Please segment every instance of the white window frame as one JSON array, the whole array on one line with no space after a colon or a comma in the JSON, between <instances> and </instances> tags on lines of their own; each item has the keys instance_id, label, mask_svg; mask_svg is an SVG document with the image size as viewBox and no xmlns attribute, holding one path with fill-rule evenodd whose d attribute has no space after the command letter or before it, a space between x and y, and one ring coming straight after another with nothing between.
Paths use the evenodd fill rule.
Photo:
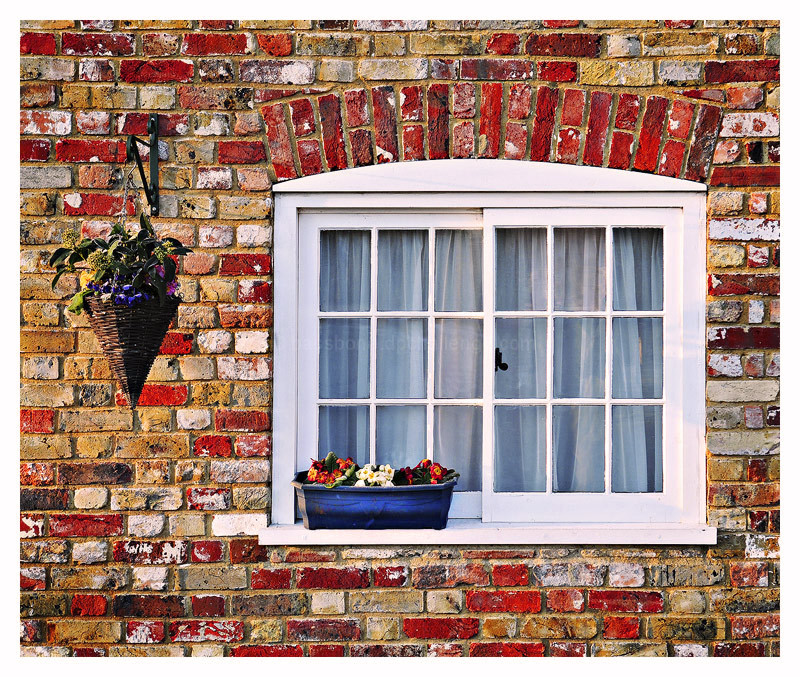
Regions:
<instances>
[{"instance_id":1,"label":"white window frame","mask_svg":"<svg viewBox=\"0 0 800 677\"><path fill-rule=\"evenodd\" d=\"M706 524L705 473L705 185L677 179L601 168L494 160L442 160L434 162L385 164L303 178L275 185L274 250L274 301L273 470L271 526L258 534L262 544L562 543L623 544L650 543L715 543L717 530ZM665 294L664 361L666 374L664 401L664 492L657 494L561 494L504 496L490 492L489 466L484 462L482 519L450 519L446 530L306 530L295 521L294 491L290 485L296 471L305 469L310 439L316 440L316 418L310 423L297 404L302 379L315 379L316 358L308 360L309 343L316 350L316 329L310 335L306 309L316 296L315 282L300 274L317 260L318 252L303 250L300 230L301 214L451 212L479 214L484 229L502 225L553 225L554 217L568 212L571 219L586 219L585 225L638 225L665 228ZM493 304L494 236L484 238L484 352L494 340ZM484 458L491 460L493 447L492 404L493 366L484 357ZM492 521L520 507L533 517L529 523ZM611 257L606 256L610 280Z\"/></svg>"}]
</instances>

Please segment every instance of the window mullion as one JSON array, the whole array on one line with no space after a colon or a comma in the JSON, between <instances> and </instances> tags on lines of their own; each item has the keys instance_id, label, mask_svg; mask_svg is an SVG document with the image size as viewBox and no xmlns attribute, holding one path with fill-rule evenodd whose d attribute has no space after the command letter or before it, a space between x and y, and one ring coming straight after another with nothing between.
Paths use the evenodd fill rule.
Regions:
<instances>
[{"instance_id":1,"label":"window mullion","mask_svg":"<svg viewBox=\"0 0 800 677\"><path fill-rule=\"evenodd\" d=\"M553 224L547 226L547 237L546 241L547 255L546 271L547 285L547 335L546 378L546 397L547 401L546 408L546 486L545 490L546 494L552 494L554 472L553 459L553 447L552 438L553 432L552 419L553 411L552 406L553 388L552 384L553 376L553 356L554 344L552 315L554 306L554 265Z\"/></svg>"},{"instance_id":2,"label":"window mullion","mask_svg":"<svg viewBox=\"0 0 800 677\"><path fill-rule=\"evenodd\" d=\"M604 476L605 485L604 494L611 494L611 445L612 441L611 426L611 396L613 345L612 325L613 289L613 228L607 224L605 235L606 282L605 331L605 390L604 394L605 402L605 438L604 449L605 453Z\"/></svg>"},{"instance_id":3,"label":"window mullion","mask_svg":"<svg viewBox=\"0 0 800 677\"><path fill-rule=\"evenodd\" d=\"M435 339L434 300L435 282L434 278L435 264L435 231L432 227L427 229L428 235L428 284L427 317L428 328L427 337L428 365L426 389L427 398L426 403L426 458L433 459L434 430L434 408L433 404L434 392L434 377L436 368Z\"/></svg>"},{"instance_id":4,"label":"window mullion","mask_svg":"<svg viewBox=\"0 0 800 677\"><path fill-rule=\"evenodd\" d=\"M483 356L482 364L483 370L483 393L482 414L483 426L481 502L482 506L481 514L484 521L493 520L492 497L494 490L494 390L494 352L496 344L494 315L495 311L495 224L491 222L491 218L484 213L483 232Z\"/></svg>"},{"instance_id":5,"label":"window mullion","mask_svg":"<svg viewBox=\"0 0 800 677\"><path fill-rule=\"evenodd\" d=\"M378 290L377 282L378 278L378 242L378 230L374 226L371 230L370 255L371 264L370 271L370 372L369 435L369 455L370 463L376 463L377 423L376 397L377 391L376 379L377 371L377 319L376 315Z\"/></svg>"}]
</instances>

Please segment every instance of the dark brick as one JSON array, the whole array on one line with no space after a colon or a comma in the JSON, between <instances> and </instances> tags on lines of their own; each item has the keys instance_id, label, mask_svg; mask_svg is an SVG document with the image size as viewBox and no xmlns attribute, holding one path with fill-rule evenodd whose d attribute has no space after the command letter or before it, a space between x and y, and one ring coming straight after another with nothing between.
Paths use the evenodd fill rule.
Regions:
<instances>
[{"instance_id":1,"label":"dark brick","mask_svg":"<svg viewBox=\"0 0 800 677\"><path fill-rule=\"evenodd\" d=\"M291 619L286 622L287 630L287 639L298 641L340 641L357 640L361 638L360 626L358 620L348 619L329 619L299 620Z\"/></svg>"},{"instance_id":2,"label":"dark brick","mask_svg":"<svg viewBox=\"0 0 800 677\"><path fill-rule=\"evenodd\" d=\"M114 597L113 604L113 615L124 617L185 617L184 600L183 596L125 594Z\"/></svg>"},{"instance_id":3,"label":"dark brick","mask_svg":"<svg viewBox=\"0 0 800 677\"><path fill-rule=\"evenodd\" d=\"M68 508L69 504L69 491L66 489L21 489L20 494L20 510L63 510Z\"/></svg>"},{"instance_id":4,"label":"dark brick","mask_svg":"<svg viewBox=\"0 0 800 677\"><path fill-rule=\"evenodd\" d=\"M59 465L58 484L72 485L100 484L105 485L130 483L133 479L133 467L125 463L66 463Z\"/></svg>"},{"instance_id":5,"label":"dark brick","mask_svg":"<svg viewBox=\"0 0 800 677\"><path fill-rule=\"evenodd\" d=\"M308 596L304 593L277 593L275 594L236 595L231 598L231 614L239 616L274 616L289 615L293 616L306 614L309 610L309 603Z\"/></svg>"}]
</instances>

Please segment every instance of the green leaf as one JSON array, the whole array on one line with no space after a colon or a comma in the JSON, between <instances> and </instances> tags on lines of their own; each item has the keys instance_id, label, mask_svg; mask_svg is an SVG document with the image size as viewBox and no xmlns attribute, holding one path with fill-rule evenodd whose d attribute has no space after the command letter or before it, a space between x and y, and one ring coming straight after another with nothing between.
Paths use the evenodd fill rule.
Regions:
<instances>
[{"instance_id":1,"label":"green leaf","mask_svg":"<svg viewBox=\"0 0 800 677\"><path fill-rule=\"evenodd\" d=\"M175 262L171 258L167 258L164 262L165 275L164 278L165 282L169 283L175 279L176 275L177 268Z\"/></svg>"},{"instance_id":2,"label":"green leaf","mask_svg":"<svg viewBox=\"0 0 800 677\"><path fill-rule=\"evenodd\" d=\"M77 315L80 315L84 307L84 300L85 296L91 293L91 290L84 290L77 293L73 296L70 304L67 308L68 311L73 313Z\"/></svg>"},{"instance_id":3,"label":"green leaf","mask_svg":"<svg viewBox=\"0 0 800 677\"><path fill-rule=\"evenodd\" d=\"M52 255L49 261L49 266L54 267L58 263L59 263L68 255L71 250L67 248L57 248Z\"/></svg>"},{"instance_id":4,"label":"green leaf","mask_svg":"<svg viewBox=\"0 0 800 677\"><path fill-rule=\"evenodd\" d=\"M157 275L153 275L155 276L151 276L151 281L156 290L159 297L160 305L164 305L166 298L166 285L163 279L162 279Z\"/></svg>"},{"instance_id":5,"label":"green leaf","mask_svg":"<svg viewBox=\"0 0 800 677\"><path fill-rule=\"evenodd\" d=\"M140 224L142 229L147 232L154 236L155 236L154 230L149 220L143 212L140 216Z\"/></svg>"}]
</instances>

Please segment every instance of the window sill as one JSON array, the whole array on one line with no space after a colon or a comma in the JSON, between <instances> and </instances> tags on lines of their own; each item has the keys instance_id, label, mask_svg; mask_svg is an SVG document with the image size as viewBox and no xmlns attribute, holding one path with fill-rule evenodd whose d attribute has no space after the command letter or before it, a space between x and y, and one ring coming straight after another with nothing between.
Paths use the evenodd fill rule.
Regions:
<instances>
[{"instance_id":1,"label":"window sill","mask_svg":"<svg viewBox=\"0 0 800 677\"><path fill-rule=\"evenodd\" d=\"M541 544L546 545L564 544L627 545L641 544L664 545L716 544L717 528L701 524L613 524L544 523L538 524L485 523L475 519L450 519L445 530L424 529L412 530L306 530L300 521L293 525L277 525L258 532L259 545L487 545Z\"/></svg>"}]
</instances>

